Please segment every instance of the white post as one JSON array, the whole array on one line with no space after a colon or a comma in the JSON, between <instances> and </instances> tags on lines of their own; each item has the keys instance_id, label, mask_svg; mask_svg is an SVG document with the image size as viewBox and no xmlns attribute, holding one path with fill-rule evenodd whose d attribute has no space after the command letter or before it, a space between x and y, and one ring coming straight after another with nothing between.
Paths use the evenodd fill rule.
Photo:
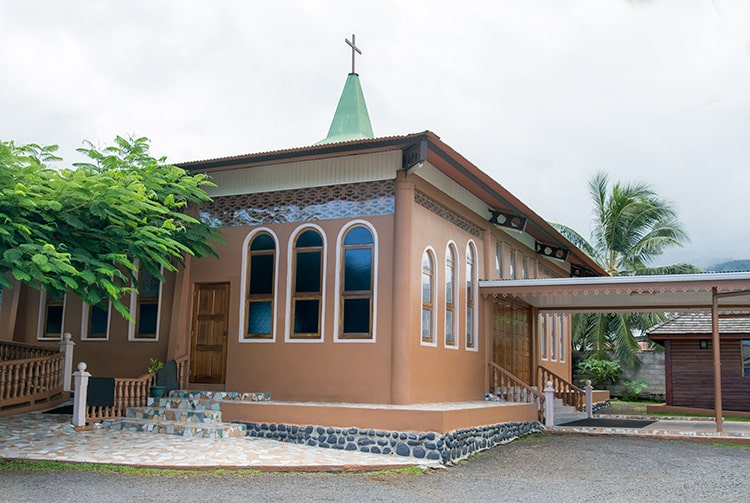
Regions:
<instances>
[{"instance_id":1,"label":"white post","mask_svg":"<svg viewBox=\"0 0 750 503\"><path fill-rule=\"evenodd\" d=\"M555 397L554 394L555 392L551 381L547 381L545 389L543 390L545 397L545 427L552 427L555 425L554 420L554 401Z\"/></svg>"},{"instance_id":2,"label":"white post","mask_svg":"<svg viewBox=\"0 0 750 503\"><path fill-rule=\"evenodd\" d=\"M62 339L59 344L60 346L60 352L64 352L65 354L63 373L63 387L64 391L71 391L73 351L75 344L72 340L72 336L70 332L65 332Z\"/></svg>"},{"instance_id":3,"label":"white post","mask_svg":"<svg viewBox=\"0 0 750 503\"><path fill-rule=\"evenodd\" d=\"M593 388L590 380L587 380L584 388L586 396L586 412L589 419L593 417Z\"/></svg>"},{"instance_id":4,"label":"white post","mask_svg":"<svg viewBox=\"0 0 750 503\"><path fill-rule=\"evenodd\" d=\"M73 411L73 427L84 427L86 424L86 404L88 381L91 374L86 371L87 365L84 361L78 364L78 371L73 374L75 377L75 385Z\"/></svg>"}]
</instances>

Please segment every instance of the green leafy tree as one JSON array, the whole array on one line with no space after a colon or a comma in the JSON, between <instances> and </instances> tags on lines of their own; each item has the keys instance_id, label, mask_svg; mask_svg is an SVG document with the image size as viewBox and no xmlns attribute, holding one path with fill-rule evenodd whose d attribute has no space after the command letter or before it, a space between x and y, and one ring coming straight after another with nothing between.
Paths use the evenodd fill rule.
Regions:
<instances>
[{"instance_id":1,"label":"green leafy tree","mask_svg":"<svg viewBox=\"0 0 750 503\"><path fill-rule=\"evenodd\" d=\"M658 196L648 185L641 183L624 184L616 183L610 187L607 175L599 172L589 182L589 189L594 205L591 239L587 240L573 229L560 224L553 224L561 234L589 255L605 270L611 275L643 275L689 273L702 271L698 267L685 263L668 266L650 267L652 261L670 247L683 245L688 239L671 204ZM632 313L626 314L593 313L573 316L573 337L574 349L581 351L586 358L607 359L610 352L625 367L634 367L640 364L637 354L639 348L633 333L647 329L666 318L663 313Z\"/></svg>"},{"instance_id":2,"label":"green leafy tree","mask_svg":"<svg viewBox=\"0 0 750 503\"><path fill-rule=\"evenodd\" d=\"M175 271L187 255L198 256L215 255L213 244L221 240L216 231L191 215L190 205L198 205L210 199L203 188L211 185L204 174L191 174L149 154L149 139L117 137L113 145L99 149L88 143L80 151L88 158L87 162L74 164L74 168L54 169L49 164L58 160L56 146L18 145L11 141L0 141L0 283L10 288L12 277L30 286L56 294L72 292L92 306L106 299L127 319L131 316L122 301L123 295L133 290L138 267L143 268L163 281L162 270Z\"/></svg>"}]
</instances>

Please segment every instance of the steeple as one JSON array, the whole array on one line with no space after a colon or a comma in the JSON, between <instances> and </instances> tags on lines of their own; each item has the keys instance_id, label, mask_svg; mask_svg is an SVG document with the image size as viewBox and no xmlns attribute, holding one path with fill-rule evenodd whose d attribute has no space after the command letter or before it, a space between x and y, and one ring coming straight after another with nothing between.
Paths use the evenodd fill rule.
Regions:
<instances>
[{"instance_id":1,"label":"steeple","mask_svg":"<svg viewBox=\"0 0 750 503\"><path fill-rule=\"evenodd\" d=\"M361 50L355 45L355 36L352 34L352 41L344 40L352 49L352 72L348 76L326 138L315 144L324 144L370 138L374 137L368 112L358 75L355 71L355 52L361 54Z\"/></svg>"}]
</instances>

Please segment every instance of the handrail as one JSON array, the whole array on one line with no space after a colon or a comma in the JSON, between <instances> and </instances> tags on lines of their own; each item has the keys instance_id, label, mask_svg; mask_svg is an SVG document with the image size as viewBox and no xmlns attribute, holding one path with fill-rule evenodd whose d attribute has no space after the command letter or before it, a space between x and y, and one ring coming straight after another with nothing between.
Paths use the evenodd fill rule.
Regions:
<instances>
[{"instance_id":1,"label":"handrail","mask_svg":"<svg viewBox=\"0 0 750 503\"><path fill-rule=\"evenodd\" d=\"M6 341L0 341L0 361L4 361L25 359L49 356L56 354L60 351L58 348L54 348L43 346L38 346L29 344Z\"/></svg>"},{"instance_id":2,"label":"handrail","mask_svg":"<svg viewBox=\"0 0 750 503\"><path fill-rule=\"evenodd\" d=\"M13 359L0 362L0 416L4 409L15 407L18 412L18 407L23 406L23 410L30 410L39 406L43 402L48 402L55 398L63 395L63 372L65 353L54 351L50 354L29 358Z\"/></svg>"},{"instance_id":3,"label":"handrail","mask_svg":"<svg viewBox=\"0 0 750 503\"><path fill-rule=\"evenodd\" d=\"M124 416L128 407L141 407L146 406L150 392L150 387L156 384L156 375L152 373L133 378L115 378L114 406L86 406L86 422L97 422L106 419L112 419ZM178 383L181 387L185 382L186 366L190 356L186 355L175 359L178 367Z\"/></svg>"},{"instance_id":4,"label":"handrail","mask_svg":"<svg viewBox=\"0 0 750 503\"><path fill-rule=\"evenodd\" d=\"M584 411L586 403L586 397L585 392L573 384L564 379L545 367L539 366L537 370L539 379L538 382L543 384L546 388L546 382L551 382L555 393L555 397L563 400L566 405L575 407L579 411Z\"/></svg>"},{"instance_id":5,"label":"handrail","mask_svg":"<svg viewBox=\"0 0 750 503\"><path fill-rule=\"evenodd\" d=\"M532 403L537 405L538 414L538 418L541 423L544 423L544 406L545 398L543 393L521 380L505 369L493 362L489 362L490 370L490 393L505 401L511 402Z\"/></svg>"}]
</instances>

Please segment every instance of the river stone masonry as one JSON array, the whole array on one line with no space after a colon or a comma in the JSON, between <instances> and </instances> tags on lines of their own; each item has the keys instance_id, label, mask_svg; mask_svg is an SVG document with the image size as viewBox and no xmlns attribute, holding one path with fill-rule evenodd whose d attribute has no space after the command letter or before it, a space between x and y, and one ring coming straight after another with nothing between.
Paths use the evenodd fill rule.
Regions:
<instances>
[{"instance_id":1,"label":"river stone masonry","mask_svg":"<svg viewBox=\"0 0 750 503\"><path fill-rule=\"evenodd\" d=\"M360 429L355 427L341 428L308 425L304 426L270 423L243 422L247 427L247 436L319 447L379 454L406 456L412 456L419 459L438 460L444 464L454 463L475 453L498 445L507 443L525 435L544 432L544 428L537 422L522 422L506 423L458 430L444 434L433 432L406 432Z\"/></svg>"}]
</instances>

